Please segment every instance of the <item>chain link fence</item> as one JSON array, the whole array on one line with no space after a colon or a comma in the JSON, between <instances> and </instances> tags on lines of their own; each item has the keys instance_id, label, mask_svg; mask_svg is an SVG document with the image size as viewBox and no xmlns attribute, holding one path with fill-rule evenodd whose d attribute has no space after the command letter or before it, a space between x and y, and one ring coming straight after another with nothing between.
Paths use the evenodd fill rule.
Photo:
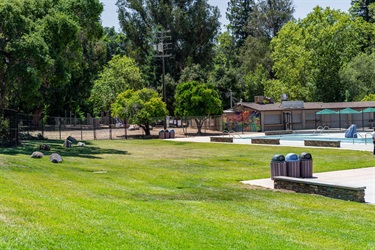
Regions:
<instances>
[{"instance_id":1,"label":"chain link fence","mask_svg":"<svg viewBox=\"0 0 375 250\"><path fill-rule=\"evenodd\" d=\"M107 115L103 115L98 118L94 118L88 115L85 119L72 116L68 117L39 117L31 115L13 112L9 115L11 123L10 129L12 141L17 141L12 144L13 146L18 144L20 140L44 139L55 140L64 140L70 136L82 141L89 140L115 140L159 138L160 132L166 130L173 130L175 137L181 137L194 136L198 135L198 127L199 121L204 120L201 127L201 135L205 135L222 134L222 116L211 117L204 119L206 117L187 117L179 118L175 117L159 118L154 118L150 125L150 135L146 134L144 129L137 124L130 124L125 120L121 120Z\"/></svg>"}]
</instances>

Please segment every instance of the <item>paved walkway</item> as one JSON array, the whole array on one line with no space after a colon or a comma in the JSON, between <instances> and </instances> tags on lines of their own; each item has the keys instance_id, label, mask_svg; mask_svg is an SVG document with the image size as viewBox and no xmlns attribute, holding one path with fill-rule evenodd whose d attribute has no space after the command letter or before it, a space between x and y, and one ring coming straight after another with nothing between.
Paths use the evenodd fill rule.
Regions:
<instances>
[{"instance_id":1,"label":"paved walkway","mask_svg":"<svg viewBox=\"0 0 375 250\"><path fill-rule=\"evenodd\" d=\"M320 173L314 173L315 181L325 182L334 184L361 187L366 186L365 195L365 201L371 204L375 204L375 167L368 168L365 168L348 170L344 170ZM336 150L344 149L355 150L360 150L372 152L373 148L373 144L364 144L342 143L341 141L341 147ZM242 183L253 185L260 186L272 189L274 188L272 179L268 178L266 179L261 179L245 181ZM187 138L180 138L174 139L180 141L203 142L210 142L210 137L189 137ZM292 141L280 140L280 146L284 146L305 147L303 141ZM234 138L233 144L251 144L251 139L238 139ZM343 138L344 134L340 133L328 135L331 137ZM247 136L261 136L265 133L252 133Z\"/></svg>"},{"instance_id":2,"label":"paved walkway","mask_svg":"<svg viewBox=\"0 0 375 250\"><path fill-rule=\"evenodd\" d=\"M316 181L323 182L340 185L349 186L361 187L365 186L365 201L368 203L375 204L375 167L369 167L371 168L366 168L347 170L334 171L330 172L316 173L313 174L314 178L311 179L311 181ZM255 180L243 181L242 183L274 189L274 182L269 178L265 179L259 179Z\"/></svg>"}]
</instances>

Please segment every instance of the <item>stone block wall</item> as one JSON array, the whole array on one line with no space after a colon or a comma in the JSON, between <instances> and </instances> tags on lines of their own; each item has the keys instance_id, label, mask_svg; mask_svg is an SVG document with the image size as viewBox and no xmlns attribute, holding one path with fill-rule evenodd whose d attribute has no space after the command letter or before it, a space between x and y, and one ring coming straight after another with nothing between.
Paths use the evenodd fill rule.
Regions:
<instances>
[{"instance_id":1,"label":"stone block wall","mask_svg":"<svg viewBox=\"0 0 375 250\"><path fill-rule=\"evenodd\" d=\"M251 143L254 144L269 144L280 145L280 139L257 139L253 138L252 140L251 138Z\"/></svg>"},{"instance_id":2,"label":"stone block wall","mask_svg":"<svg viewBox=\"0 0 375 250\"><path fill-rule=\"evenodd\" d=\"M276 131L267 131L266 130L265 135L276 135L289 134L293 134L293 131L291 130L278 130Z\"/></svg>"},{"instance_id":3,"label":"stone block wall","mask_svg":"<svg viewBox=\"0 0 375 250\"><path fill-rule=\"evenodd\" d=\"M340 147L340 142L342 141L331 141L315 140L304 140L304 145L307 146L325 147Z\"/></svg>"},{"instance_id":4,"label":"stone block wall","mask_svg":"<svg viewBox=\"0 0 375 250\"><path fill-rule=\"evenodd\" d=\"M233 137L210 137L210 141L213 142L229 142L229 143L233 142Z\"/></svg>"},{"instance_id":5,"label":"stone block wall","mask_svg":"<svg viewBox=\"0 0 375 250\"><path fill-rule=\"evenodd\" d=\"M274 177L274 189L283 189L290 190L294 191L298 193L305 193L322 195L328 197L345 200L360 202L365 202L365 187L359 187L345 186L308 180L289 177Z\"/></svg>"}]
</instances>

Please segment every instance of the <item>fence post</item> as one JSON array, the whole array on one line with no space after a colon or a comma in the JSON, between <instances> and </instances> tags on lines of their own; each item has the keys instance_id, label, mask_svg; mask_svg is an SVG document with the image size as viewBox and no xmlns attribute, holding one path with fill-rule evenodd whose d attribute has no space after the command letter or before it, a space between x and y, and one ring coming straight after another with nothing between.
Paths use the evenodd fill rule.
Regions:
<instances>
[{"instance_id":1,"label":"fence post","mask_svg":"<svg viewBox=\"0 0 375 250\"><path fill-rule=\"evenodd\" d=\"M59 138L61 141L61 117L59 117Z\"/></svg>"},{"instance_id":2,"label":"fence post","mask_svg":"<svg viewBox=\"0 0 375 250\"><path fill-rule=\"evenodd\" d=\"M44 120L43 116L41 120L42 122L42 136L44 139Z\"/></svg>"},{"instance_id":3,"label":"fence post","mask_svg":"<svg viewBox=\"0 0 375 250\"><path fill-rule=\"evenodd\" d=\"M18 123L19 125L18 118L18 112L15 112L15 140L16 146L15 144L16 148L19 144L19 130L18 125L19 127Z\"/></svg>"},{"instance_id":4,"label":"fence post","mask_svg":"<svg viewBox=\"0 0 375 250\"><path fill-rule=\"evenodd\" d=\"M96 118L93 118L93 128L94 140L96 140Z\"/></svg>"},{"instance_id":5,"label":"fence post","mask_svg":"<svg viewBox=\"0 0 375 250\"><path fill-rule=\"evenodd\" d=\"M81 117L81 140L83 140L83 120Z\"/></svg>"},{"instance_id":6,"label":"fence post","mask_svg":"<svg viewBox=\"0 0 375 250\"><path fill-rule=\"evenodd\" d=\"M126 141L127 139L127 120L128 119L124 118L124 122L125 136Z\"/></svg>"},{"instance_id":7,"label":"fence post","mask_svg":"<svg viewBox=\"0 0 375 250\"><path fill-rule=\"evenodd\" d=\"M108 116L109 125L110 139L111 141L112 139L112 125L111 122L112 124L111 119L112 121L111 117Z\"/></svg>"}]
</instances>

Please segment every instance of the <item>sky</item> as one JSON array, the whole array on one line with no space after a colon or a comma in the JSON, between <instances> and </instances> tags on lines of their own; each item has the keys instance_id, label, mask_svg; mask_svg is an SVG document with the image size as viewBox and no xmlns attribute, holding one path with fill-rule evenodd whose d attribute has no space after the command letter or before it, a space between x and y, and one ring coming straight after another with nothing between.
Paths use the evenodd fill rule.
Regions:
<instances>
[{"instance_id":1,"label":"sky","mask_svg":"<svg viewBox=\"0 0 375 250\"><path fill-rule=\"evenodd\" d=\"M332 9L336 9L347 12L350 7L351 0L313 0L294 0L295 11L294 16L296 19L300 18L304 18L308 13L312 12L313 8L318 5L324 8L329 7ZM116 31L120 31L120 27L118 21L117 8L115 4L118 0L100 0L104 5L104 11L101 17L103 26L108 27L115 27ZM228 0L208 0L209 4L219 7L221 15L220 21L222 26L228 24L225 13L228 5Z\"/></svg>"}]
</instances>

